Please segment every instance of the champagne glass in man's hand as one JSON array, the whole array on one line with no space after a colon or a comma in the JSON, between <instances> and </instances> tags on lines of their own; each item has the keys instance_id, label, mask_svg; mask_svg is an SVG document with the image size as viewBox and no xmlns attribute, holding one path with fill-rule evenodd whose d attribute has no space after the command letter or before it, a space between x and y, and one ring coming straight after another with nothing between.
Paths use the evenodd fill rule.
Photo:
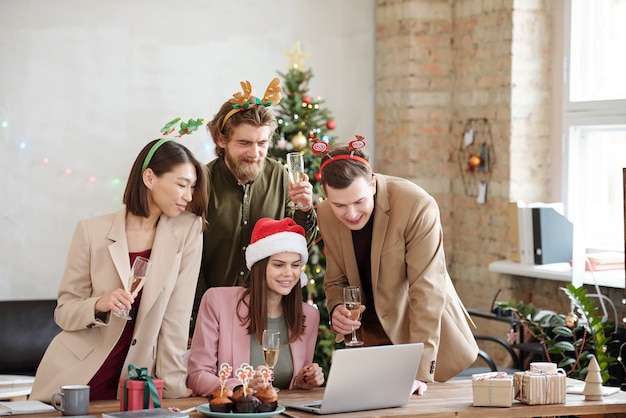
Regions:
<instances>
[{"instance_id":1,"label":"champagne glass in man's hand","mask_svg":"<svg viewBox=\"0 0 626 418\"><path fill-rule=\"evenodd\" d=\"M343 289L344 306L350 311L351 320L355 321L359 319L360 313L361 302L360 291L359 287L355 286L348 286ZM346 346L360 346L364 344L364 341L359 341L356 337L356 332L353 326L352 328L352 336L351 340L345 343Z\"/></svg>"},{"instance_id":2,"label":"champagne glass in man's hand","mask_svg":"<svg viewBox=\"0 0 626 418\"><path fill-rule=\"evenodd\" d=\"M133 297L133 298L137 297L139 291L143 288L148 271L151 265L150 260L144 257L138 256L134 260L128 285L128 289ZM113 314L119 317L130 321L132 318L126 308L119 311L113 311Z\"/></svg>"},{"instance_id":3,"label":"champagne glass in man's hand","mask_svg":"<svg viewBox=\"0 0 626 418\"><path fill-rule=\"evenodd\" d=\"M304 169L304 158L302 152L293 152L287 154L287 166L290 180L291 184L295 184L300 182L307 178ZM296 204L296 209L302 210L307 209L310 207L308 205L304 205L299 200Z\"/></svg>"}]
</instances>

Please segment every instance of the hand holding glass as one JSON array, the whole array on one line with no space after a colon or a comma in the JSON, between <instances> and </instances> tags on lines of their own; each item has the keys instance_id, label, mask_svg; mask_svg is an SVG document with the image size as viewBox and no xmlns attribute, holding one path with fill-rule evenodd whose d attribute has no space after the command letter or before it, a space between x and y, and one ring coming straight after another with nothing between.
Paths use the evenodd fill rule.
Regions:
<instances>
[{"instance_id":1,"label":"hand holding glass","mask_svg":"<svg viewBox=\"0 0 626 418\"><path fill-rule=\"evenodd\" d=\"M265 365L273 371L273 368L276 366L279 354L280 348L280 332L277 330L271 330L267 329L263 331L262 344Z\"/></svg>"},{"instance_id":2,"label":"hand holding glass","mask_svg":"<svg viewBox=\"0 0 626 418\"><path fill-rule=\"evenodd\" d=\"M146 257L137 256L134 261L129 279L128 288L134 298L138 295L139 291L143 288L148 271L152 263ZM126 309L121 309L123 310L113 312L114 315L127 320L131 320L132 318Z\"/></svg>"},{"instance_id":3,"label":"hand holding glass","mask_svg":"<svg viewBox=\"0 0 626 418\"><path fill-rule=\"evenodd\" d=\"M350 311L351 319L354 320L358 320L360 316L361 299L360 295L360 291L359 287L355 286L348 286L343 289L344 306ZM353 326L352 328L352 336L351 340L345 343L346 346L360 346L364 344L363 341L359 341L356 337L356 332Z\"/></svg>"},{"instance_id":4,"label":"hand holding glass","mask_svg":"<svg viewBox=\"0 0 626 418\"><path fill-rule=\"evenodd\" d=\"M287 154L287 165L290 181L293 184L298 183L304 180L306 175L304 169L304 158L302 152L293 152ZM296 204L296 209L302 210L303 209L307 209L310 207L308 205L304 206L299 200Z\"/></svg>"}]
</instances>

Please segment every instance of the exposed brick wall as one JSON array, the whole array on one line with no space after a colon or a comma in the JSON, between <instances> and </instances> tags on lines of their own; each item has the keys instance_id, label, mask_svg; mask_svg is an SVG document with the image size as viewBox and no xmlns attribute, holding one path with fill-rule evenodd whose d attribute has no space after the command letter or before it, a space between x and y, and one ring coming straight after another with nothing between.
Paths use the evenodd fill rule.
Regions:
<instances>
[{"instance_id":1,"label":"exposed brick wall","mask_svg":"<svg viewBox=\"0 0 626 418\"><path fill-rule=\"evenodd\" d=\"M376 47L376 171L407 178L422 186L437 199L441 209L446 254L450 273L465 304L469 307L487 307L498 289L503 289L501 297L529 301L542 308L563 312L569 309L567 297L558 289L561 283L489 273L487 267L490 262L508 257L509 249L507 242L508 224L507 207L510 201L547 201L549 192L550 98L552 27L552 4L547 0L378 0L376 15L377 32ZM489 121L495 164L489 179L486 204L478 204L475 195L468 195L463 178L468 175L458 158L467 119L485 119Z\"/></svg>"},{"instance_id":2,"label":"exposed brick wall","mask_svg":"<svg viewBox=\"0 0 626 418\"><path fill-rule=\"evenodd\" d=\"M487 186L487 202L481 206L472 198L468 197L460 187L455 188L453 219L454 239L450 272L460 293L464 295L464 301L469 306L485 306L497 289L509 284L498 275L490 275L486 268L489 263L506 255L506 234L508 226L506 204L509 200L507 185L509 179L512 102L511 98L512 74L513 13L512 2L483 2L461 1L452 3L454 13L455 27L453 40L455 72L454 119L451 132L460 144L467 118L486 118L489 123L494 154L491 176Z\"/></svg>"},{"instance_id":3,"label":"exposed brick wall","mask_svg":"<svg viewBox=\"0 0 626 418\"><path fill-rule=\"evenodd\" d=\"M510 192L508 198L512 201L518 200L533 201L547 201L549 192L550 174L549 160L550 152L550 98L552 43L551 16L551 1L521 1L517 0L513 16L513 24L511 106L510 166Z\"/></svg>"}]
</instances>

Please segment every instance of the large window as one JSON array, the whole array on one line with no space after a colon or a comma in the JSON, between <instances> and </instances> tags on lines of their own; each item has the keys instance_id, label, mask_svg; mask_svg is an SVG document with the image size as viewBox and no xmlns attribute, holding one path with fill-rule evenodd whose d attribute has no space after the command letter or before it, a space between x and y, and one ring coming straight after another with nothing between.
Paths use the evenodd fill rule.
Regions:
<instances>
[{"instance_id":1,"label":"large window","mask_svg":"<svg viewBox=\"0 0 626 418\"><path fill-rule=\"evenodd\" d=\"M569 217L582 226L585 248L624 251L623 183L622 170L626 165L626 0L572 0L565 3L565 39L564 138L567 157L566 161L565 204Z\"/></svg>"}]
</instances>

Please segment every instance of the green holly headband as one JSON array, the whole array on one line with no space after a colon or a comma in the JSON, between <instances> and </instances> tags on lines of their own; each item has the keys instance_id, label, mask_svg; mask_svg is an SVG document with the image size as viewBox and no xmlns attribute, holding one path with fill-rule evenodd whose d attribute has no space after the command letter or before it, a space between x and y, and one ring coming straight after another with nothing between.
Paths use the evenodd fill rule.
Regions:
<instances>
[{"instance_id":1,"label":"green holly headband","mask_svg":"<svg viewBox=\"0 0 626 418\"><path fill-rule=\"evenodd\" d=\"M179 138L185 135L190 134L197 130L201 126L205 124L208 120L199 118L195 119L190 119L189 121L185 122L179 117L167 123L160 131L164 136L152 146L145 158L142 167L142 173L146 170L154 154L158 148L166 142L167 142L175 139L167 136L174 132L179 124L178 134L174 137Z\"/></svg>"}]
</instances>

